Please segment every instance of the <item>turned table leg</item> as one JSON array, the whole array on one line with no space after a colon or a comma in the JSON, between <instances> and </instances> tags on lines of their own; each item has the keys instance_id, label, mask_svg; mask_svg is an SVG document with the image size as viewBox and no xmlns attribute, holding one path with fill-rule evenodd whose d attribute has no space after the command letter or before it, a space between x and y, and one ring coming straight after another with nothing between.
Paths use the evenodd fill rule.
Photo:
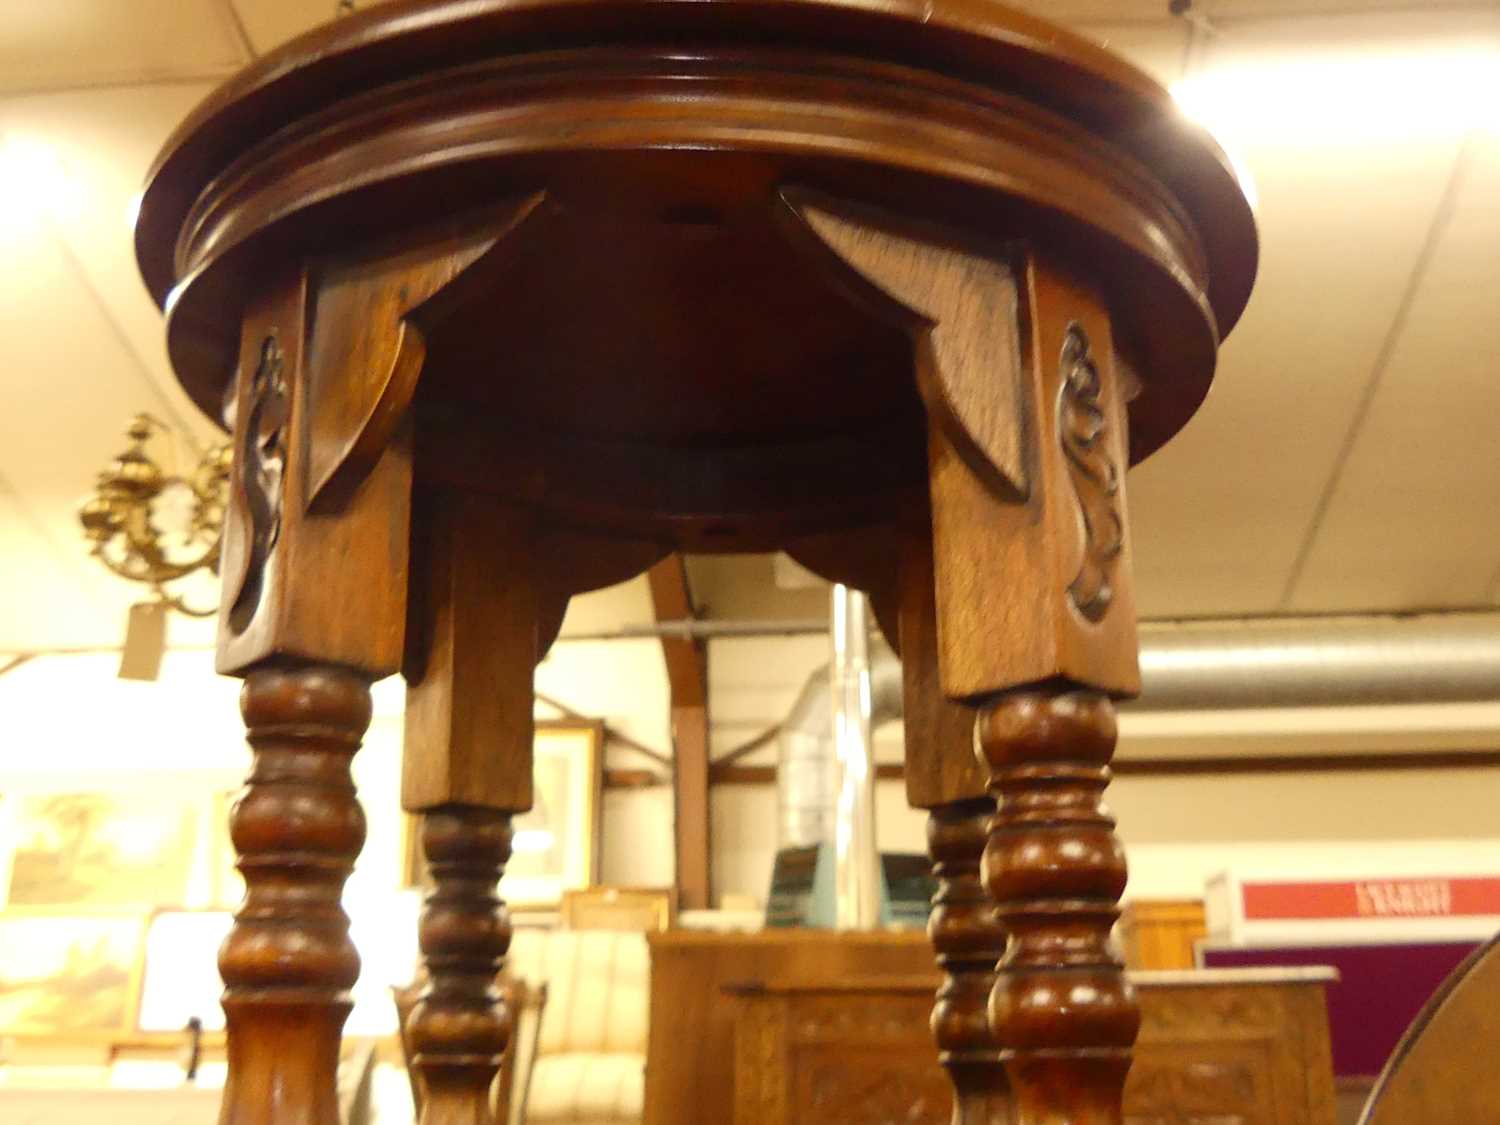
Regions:
<instances>
[{"instance_id":1,"label":"turned table leg","mask_svg":"<svg viewBox=\"0 0 1500 1125\"><path fill-rule=\"evenodd\" d=\"M420 942L429 981L406 1026L423 1097L420 1125L486 1125L493 1120L490 1096L511 1031L511 1019L494 984L510 941L509 922L496 889L510 854L512 833L510 813L471 805L449 805L422 813L421 843L435 887L426 900L420 926Z\"/></svg>"},{"instance_id":2,"label":"turned table leg","mask_svg":"<svg viewBox=\"0 0 1500 1125\"><path fill-rule=\"evenodd\" d=\"M899 554L897 631L902 661L908 803L929 810L927 836L937 889L927 928L944 980L936 996L931 1024L941 1060L954 1086L953 1125L1008 1125L1010 1118L1008 1079L986 1016L989 998L1006 939L997 906L981 880L981 861L995 804L987 792L987 776L972 752L974 711L945 697L939 679L933 552L927 512L917 512L906 528Z\"/></svg>"},{"instance_id":3,"label":"turned table leg","mask_svg":"<svg viewBox=\"0 0 1500 1125\"><path fill-rule=\"evenodd\" d=\"M242 709L254 757L247 789L234 807L230 829L248 891L218 958L225 990L229 1070L220 1125L339 1125L336 1078L341 1028L351 1007L349 992L360 967L339 896L365 838L365 821L356 797L349 766L372 714L368 685L362 677L332 666L295 669L270 668L250 673L242 691Z\"/></svg>"},{"instance_id":4,"label":"turned table leg","mask_svg":"<svg viewBox=\"0 0 1500 1125\"><path fill-rule=\"evenodd\" d=\"M245 314L235 394L233 460L222 547L223 584L216 662L219 672L244 677L242 708L254 757L248 788L234 809L230 830L248 892L220 955L228 1033L228 1071L220 1125L339 1125L336 1085L340 1035L360 965L340 902L341 890L365 839L365 821L355 796L349 765L372 715L369 684L397 670L403 646L411 463L404 438L368 443L344 490L313 511L308 482L315 476L310 462L328 451L327 434L300 404L319 373L309 353L342 331L332 318L310 327L306 314L308 271L298 264L267 278Z\"/></svg>"},{"instance_id":5,"label":"turned table leg","mask_svg":"<svg viewBox=\"0 0 1500 1125\"><path fill-rule=\"evenodd\" d=\"M491 1125L497 1118L492 1094L512 1027L495 982L510 942L510 925L496 889L511 851L512 817L532 807L533 674L541 637L561 615L534 576L534 529L528 516L479 496L444 492L427 496L418 512L421 533L414 571L406 665L407 699L403 769L403 806L422 819L421 840L434 884L420 922L420 941L429 980L405 1027L422 1100L420 1125Z\"/></svg>"},{"instance_id":6,"label":"turned table leg","mask_svg":"<svg viewBox=\"0 0 1500 1125\"><path fill-rule=\"evenodd\" d=\"M928 931L945 978L938 992L931 1022L942 1062L955 1087L954 1125L1001 1125L1009 1120L1009 1086L988 1021L988 1004L1006 942L997 907L980 878L981 860L995 807L992 800L981 798L950 803L933 809L928 822L929 850L938 887Z\"/></svg>"},{"instance_id":7,"label":"turned table leg","mask_svg":"<svg viewBox=\"0 0 1500 1125\"><path fill-rule=\"evenodd\" d=\"M1109 939L1126 881L1125 858L1102 800L1117 735L1112 699L1136 694L1139 682L1124 482L1127 381L1118 367L1109 317L1098 296L1060 264L1029 254L1017 268L1021 309L1016 414L1007 433L1027 455L1019 478L997 481L998 462L983 445L984 432L937 417L929 431L929 471L938 631L937 663L945 695L978 708L974 740L996 808L983 858L983 877L1008 940L989 1004L990 1027L1008 1074L1016 1125L1121 1125L1123 1088L1140 1019L1135 1000Z\"/></svg>"},{"instance_id":8,"label":"turned table leg","mask_svg":"<svg viewBox=\"0 0 1500 1125\"><path fill-rule=\"evenodd\" d=\"M976 737L998 804L984 855L984 878L1010 936L1010 946L998 968L989 1014L1011 1079L1018 1125L1119 1125L1122 1094L1140 1018L1136 1000L1109 939L1127 877L1124 855L1101 801L1117 736L1113 703L1099 692L1022 690L999 697L981 710Z\"/></svg>"}]
</instances>

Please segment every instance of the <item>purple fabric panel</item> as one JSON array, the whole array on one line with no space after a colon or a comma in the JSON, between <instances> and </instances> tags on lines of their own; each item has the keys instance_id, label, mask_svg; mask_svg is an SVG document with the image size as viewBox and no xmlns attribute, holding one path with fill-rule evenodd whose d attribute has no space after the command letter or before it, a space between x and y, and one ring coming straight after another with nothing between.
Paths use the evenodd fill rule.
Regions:
<instances>
[{"instance_id":1,"label":"purple fabric panel","mask_svg":"<svg viewBox=\"0 0 1500 1125\"><path fill-rule=\"evenodd\" d=\"M1378 1075L1402 1034L1443 980L1478 946L1478 942L1321 946L1270 946L1204 950L1204 965L1209 969L1332 965L1341 977L1327 989L1334 1072L1340 1078Z\"/></svg>"}]
</instances>

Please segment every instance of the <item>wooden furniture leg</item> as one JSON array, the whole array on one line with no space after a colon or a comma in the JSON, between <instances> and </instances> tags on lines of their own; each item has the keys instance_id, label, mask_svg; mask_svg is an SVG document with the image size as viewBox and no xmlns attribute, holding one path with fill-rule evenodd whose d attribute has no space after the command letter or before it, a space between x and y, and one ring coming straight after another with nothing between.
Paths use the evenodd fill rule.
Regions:
<instances>
[{"instance_id":1,"label":"wooden furniture leg","mask_svg":"<svg viewBox=\"0 0 1500 1125\"><path fill-rule=\"evenodd\" d=\"M950 427L935 424L929 434L940 673L946 695L978 704L975 743L997 806L984 856L984 879L1010 943L997 973L989 1008L990 1024L1009 1074L1016 1125L1120 1125L1122 1094L1140 1018L1135 999L1109 938L1126 880L1125 858L1101 801L1115 744L1113 697L1133 694L1139 686L1123 482L1126 381L1115 365L1109 318L1095 295L1054 264L1031 258L1020 265L1020 317L1029 327L1020 356L1018 404L1029 476L1024 493L1007 493L953 444Z\"/></svg>"},{"instance_id":2,"label":"wooden furniture leg","mask_svg":"<svg viewBox=\"0 0 1500 1125\"><path fill-rule=\"evenodd\" d=\"M337 667L269 668L250 673L242 691L242 710L254 756L247 789L234 806L230 829L248 891L218 958L225 990L229 1068L220 1125L339 1125L335 1082L341 1029L351 1006L349 991L358 976L359 962L339 896L365 838L365 823L350 774L350 763L372 714L368 684L362 676Z\"/></svg>"},{"instance_id":3,"label":"wooden furniture leg","mask_svg":"<svg viewBox=\"0 0 1500 1125\"><path fill-rule=\"evenodd\" d=\"M422 813L421 842L434 887L426 900L420 926L420 943L429 981L407 1024L413 1066L424 1094L420 1125L487 1125L494 1121L490 1096L511 1032L511 1018L494 983L510 941L510 926L496 889L511 850L511 813L475 805L447 805Z\"/></svg>"},{"instance_id":4,"label":"wooden furniture leg","mask_svg":"<svg viewBox=\"0 0 1500 1125\"><path fill-rule=\"evenodd\" d=\"M928 930L945 980L938 993L931 1022L942 1060L956 1088L953 1125L1008 1125L1011 1111L1010 1085L988 1022L988 1003L996 978L996 967L1005 950L1006 938L995 903L980 877L981 860L995 806L987 797L945 804L930 811L927 839L938 886Z\"/></svg>"},{"instance_id":5,"label":"wooden furniture leg","mask_svg":"<svg viewBox=\"0 0 1500 1125\"><path fill-rule=\"evenodd\" d=\"M799 206L813 260L864 292L864 299L915 334L915 370L929 419L930 555L922 528L913 530L904 554L899 631L906 672L908 797L915 807L937 808L979 796L986 784L999 803L984 854L985 879L1000 917L934 921L934 934L961 958L1003 928L1011 939L990 1000L990 1026L1011 1081L1017 1125L1121 1125L1121 1095L1140 1016L1108 938L1125 881L1124 857L1100 804L1115 739L1111 698L1140 690L1125 503L1126 404L1136 385L1117 359L1111 319L1099 293L1065 263L1020 246L999 254L824 199ZM951 1034L950 1070L977 1041L961 1028L971 977L934 1020L940 1034ZM933 830L942 865L963 885L965 831L945 818ZM951 730L957 716L981 703L977 732L986 777L976 779L965 769L967 732ZM984 1114L957 1071L960 1113Z\"/></svg>"},{"instance_id":6,"label":"wooden furniture leg","mask_svg":"<svg viewBox=\"0 0 1500 1125\"><path fill-rule=\"evenodd\" d=\"M510 927L496 888L510 853L512 816L532 806L532 692L539 631L557 616L531 570L535 548L529 516L485 498L446 492L421 497L415 517L419 531L405 673L408 685L403 774L403 806L422 817L422 843L435 886L425 905L419 933L429 980L406 1028L422 1098L421 1125L494 1125L493 1091L513 1023L494 982L509 944Z\"/></svg>"},{"instance_id":7,"label":"wooden furniture leg","mask_svg":"<svg viewBox=\"0 0 1500 1125\"><path fill-rule=\"evenodd\" d=\"M999 908L1011 942L997 974L990 1004L991 1025L1005 1050L1019 1125L1117 1125L1122 1119L1121 1098L1141 1017L1110 938L1127 877L1123 852L1101 803L1116 739L1113 703L1099 692L1023 690L1000 697L981 709L976 740L989 769L998 805L984 855L985 882Z\"/></svg>"},{"instance_id":8,"label":"wooden furniture leg","mask_svg":"<svg viewBox=\"0 0 1500 1125\"><path fill-rule=\"evenodd\" d=\"M236 387L234 460L225 528L217 669L245 678L241 706L254 758L247 789L234 807L230 829L248 892L218 961L226 987L228 1076L221 1107L220 1125L339 1125L336 1082L340 1035L360 965L339 896L366 836L349 766L372 714L368 685L399 667L405 611L410 463L403 436L370 449L352 492L338 494L315 512L308 497L309 460L319 448L308 413L300 406L312 374L311 351L332 346L362 328L330 321L307 331L308 274L300 266L270 280L246 313Z\"/></svg>"},{"instance_id":9,"label":"wooden furniture leg","mask_svg":"<svg viewBox=\"0 0 1500 1125\"><path fill-rule=\"evenodd\" d=\"M998 964L1006 948L1006 937L998 908L980 878L981 861L995 804L987 792L987 777L972 753L973 712L945 698L940 685L932 547L928 515L924 510L905 536L901 551L899 633L902 658L908 801L915 807L929 808L928 845L938 886L928 929L944 982L937 994L931 1022L941 1061L951 1077L955 1093L953 1125L1009 1125L1011 1108L1009 1082L986 1014Z\"/></svg>"}]
</instances>

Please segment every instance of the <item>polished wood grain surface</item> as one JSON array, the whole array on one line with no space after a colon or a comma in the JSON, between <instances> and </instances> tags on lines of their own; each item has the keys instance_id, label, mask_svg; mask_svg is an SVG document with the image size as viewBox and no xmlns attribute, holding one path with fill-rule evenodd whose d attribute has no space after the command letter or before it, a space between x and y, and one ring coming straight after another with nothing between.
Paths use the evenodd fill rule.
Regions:
<instances>
[{"instance_id":1,"label":"polished wood grain surface","mask_svg":"<svg viewBox=\"0 0 1500 1125\"><path fill-rule=\"evenodd\" d=\"M955 1091L952 1125L1010 1125L1011 1089L998 1039L990 1025L988 1011L998 964L1004 954L1007 940L1000 907L981 879L981 863L995 809L993 800L978 798L932 809L928 822L928 845L938 886L927 931L945 979L937 992L931 1020L941 1063L948 1072Z\"/></svg>"},{"instance_id":2,"label":"polished wood grain surface","mask_svg":"<svg viewBox=\"0 0 1500 1125\"><path fill-rule=\"evenodd\" d=\"M1140 1021L1139 1008L1111 939L1126 878L1124 853L1101 801L1117 737L1113 704L1100 694L1021 692L1004 697L981 711L975 740L991 771L991 786L998 803L984 854L985 880L1009 940L990 998L991 1026L1009 1074L1018 1125L1046 1125L1050 1122L1107 1123L1119 1121L1124 1083Z\"/></svg>"},{"instance_id":3,"label":"polished wood grain surface","mask_svg":"<svg viewBox=\"0 0 1500 1125\"><path fill-rule=\"evenodd\" d=\"M1494 1050L1500 1039L1500 942L1499 937L1479 949L1458 968L1430 1000L1396 1048L1374 1088L1360 1120L1362 1125L1443 1125L1494 1120L1500 1109L1500 1068L1494 1064Z\"/></svg>"},{"instance_id":4,"label":"polished wood grain surface","mask_svg":"<svg viewBox=\"0 0 1500 1125\"><path fill-rule=\"evenodd\" d=\"M533 682L545 595L532 545L534 519L530 512L495 503L490 497L443 492L424 496L419 503L415 571L403 674L407 683L402 766L402 804L411 813L452 803L488 807L516 814L533 806Z\"/></svg>"},{"instance_id":5,"label":"polished wood grain surface","mask_svg":"<svg viewBox=\"0 0 1500 1125\"><path fill-rule=\"evenodd\" d=\"M988 784L1001 802L986 859L988 895L1015 938L994 990L990 1016L1025 1125L1114 1125L1135 1018L1105 937L1123 876L1097 797L1107 775L1109 702L1139 689L1124 470L1177 433L1207 394L1219 344L1246 304L1257 255L1253 217L1225 157L1152 80L1083 40L987 0L400 0L318 30L257 61L204 100L162 150L140 205L136 251L147 286L168 311L167 344L178 380L210 416L232 401L233 450L218 665L227 674L375 679L403 669L410 689L403 803L427 814L451 884L427 911L435 985L429 1057L466 1055L462 1096L429 1098L431 1112L484 1121L478 1086L502 1036L477 966L494 956L491 833L529 804L531 679L574 594L633 577L673 552L787 550L818 572L869 591L881 626L909 659L913 801L936 811L936 846L952 898L936 929L953 982L937 1027L957 1064L977 1030L978 946L996 941L973 886L973 805ZM689 901L705 898L703 707L678 707L683 840ZM671 1103L661 1068L692 1064L708 1083L728 1075L725 1013L707 1011L717 1028L648 1074L647 1111L702 1120L693 1101ZM320 983L318 1050L304 1052L281 1119L319 1121L339 1001ZM245 1078L278 1040L242 1018L225 1120L263 1121L276 1097ZM831 976L886 962L895 946L853 937L800 949ZM267 841L297 842L308 827L286 808L241 853L272 870ZM298 931L301 904L276 899L262 877L263 922ZM698 966L707 998L677 994L678 1016L718 1004L711 968ZM760 973L793 955L769 937L752 960ZM964 728L975 712L986 765L975 763ZM450 915L486 940L470 949L444 921ZM317 875L319 909L337 901L331 876ZM443 1011L474 1032L444 1037ZM314 880L298 859L285 878Z\"/></svg>"},{"instance_id":6,"label":"polished wood grain surface","mask_svg":"<svg viewBox=\"0 0 1500 1125\"><path fill-rule=\"evenodd\" d=\"M433 885L424 905L419 934L427 982L405 1025L405 1034L421 1093L420 1125L494 1125L491 1089L502 1064L513 1023L495 983L510 941L511 926L495 890L512 848L511 814L476 806L448 805L422 814L421 841Z\"/></svg>"},{"instance_id":7,"label":"polished wood grain surface","mask_svg":"<svg viewBox=\"0 0 1500 1125\"><path fill-rule=\"evenodd\" d=\"M1232 980L1232 974L1200 974L1196 983L1179 974L1137 975L1143 1024L1139 1047L1124 1093L1123 1121L1130 1125L1334 1125L1334 1095L1323 980ZM920 1053L931 977L793 983L768 981L736 989L736 1078L733 1120L739 1125L790 1125L801 1121L858 1125L949 1125L953 1095L934 1056ZM1009 1125L1024 1111L1000 1107L998 1093L989 1120ZM722 1102L701 1107L712 1120ZM1405 1118L1408 1122L1463 1118Z\"/></svg>"},{"instance_id":8,"label":"polished wood grain surface","mask_svg":"<svg viewBox=\"0 0 1500 1125\"><path fill-rule=\"evenodd\" d=\"M1124 904L1119 925L1119 936L1126 965L1133 970L1174 970L1195 968L1195 946L1207 933L1204 902L1200 900L1135 900Z\"/></svg>"},{"instance_id":9,"label":"polished wood grain surface","mask_svg":"<svg viewBox=\"0 0 1500 1125\"><path fill-rule=\"evenodd\" d=\"M349 992L358 977L359 961L339 897L365 839L365 819L355 794L349 766L372 715L368 683L360 676L339 668L263 669L254 672L245 683L240 701L254 760L250 777L231 814L231 834L247 893L218 957L224 983L229 1073L222 1106L220 1125L340 1125L336 1080L341 1028L352 1006Z\"/></svg>"},{"instance_id":10,"label":"polished wood grain surface","mask_svg":"<svg viewBox=\"0 0 1500 1125\"><path fill-rule=\"evenodd\" d=\"M829 980L878 976L925 976L936 987L932 946L923 933L834 933L826 931L787 930L725 935L682 931L648 935L651 955L650 1027L645 1084L645 1125L675 1125L687 1121L729 1121L733 1115L735 1011L722 992L726 985L766 979ZM936 1054L923 1014L921 1051L935 1066ZM930 1012L933 993L928 992L925 1009Z\"/></svg>"}]
</instances>

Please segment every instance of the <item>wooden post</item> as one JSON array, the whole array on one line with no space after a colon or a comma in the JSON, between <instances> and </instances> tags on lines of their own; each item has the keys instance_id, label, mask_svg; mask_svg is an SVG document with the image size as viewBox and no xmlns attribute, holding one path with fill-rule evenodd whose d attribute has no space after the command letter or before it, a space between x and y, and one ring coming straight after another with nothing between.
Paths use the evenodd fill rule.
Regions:
<instances>
[{"instance_id":1,"label":"wooden post","mask_svg":"<svg viewBox=\"0 0 1500 1125\"><path fill-rule=\"evenodd\" d=\"M408 1039L422 1097L420 1125L491 1125L496 1119L491 1094L512 1029L512 1020L495 985L512 933L496 888L511 851L511 813L475 805L447 805L422 813L421 843L434 886L425 903L418 936L429 980L408 1021Z\"/></svg>"},{"instance_id":2,"label":"wooden post","mask_svg":"<svg viewBox=\"0 0 1500 1125\"><path fill-rule=\"evenodd\" d=\"M1017 1125L1120 1125L1122 1089L1139 1016L1108 936L1124 881L1124 862L1099 803L1113 746L1111 697L1140 689L1124 495L1126 389L1116 373L1110 319L1097 294L1056 263L1016 249L997 253L825 200L797 212L821 250L814 254L874 311L912 334L917 382L928 411L932 554L920 532L913 535L902 580L900 635L906 666L908 796L913 806L934 809L932 840L942 888L931 931L948 979L933 1022L957 1088L959 1120L1004 1120L1002 1084L977 1061L976 973L1001 946L1001 927L1012 939L994 979L989 1018L993 1043L1009 1074ZM975 903L978 800L987 786L998 802L983 867L995 912ZM980 772L975 774L957 703L979 705Z\"/></svg>"},{"instance_id":3,"label":"wooden post","mask_svg":"<svg viewBox=\"0 0 1500 1125\"><path fill-rule=\"evenodd\" d=\"M335 1084L341 1028L352 1006L349 994L359 972L359 958L349 937L349 921L340 906L341 891L365 838L365 824L350 775L350 762L372 713L368 685L361 676L337 668L263 669L247 677L240 702L254 756L248 787L233 808L230 830L246 885L246 896L218 958L225 989L229 1071L221 1107L221 1125L339 1125Z\"/></svg>"},{"instance_id":4,"label":"wooden post","mask_svg":"<svg viewBox=\"0 0 1500 1125\"><path fill-rule=\"evenodd\" d=\"M410 489L409 443L401 425L368 449L360 469L317 512L312 509L308 474L319 444L305 394L314 374L310 351L340 352L366 329L375 334L381 327L330 318L307 340L308 275L299 267L269 280L245 317L237 380L233 466L225 529L218 668L246 678L240 702L254 759L246 790L233 808L230 831L248 891L221 953L229 1069L219 1118L224 1125L338 1125L336 1073L342 1027L360 966L339 897L366 835L352 780L349 765L371 716L368 683L397 670L402 646Z\"/></svg>"},{"instance_id":5,"label":"wooden post","mask_svg":"<svg viewBox=\"0 0 1500 1125\"><path fill-rule=\"evenodd\" d=\"M1100 799L1107 782L1116 733L1113 704L1100 692L1021 690L989 703L980 714L977 739L999 804L983 859L986 882L1011 940L996 980L990 1004L991 1023L1004 1048L1020 1125L1117 1125L1122 1119L1121 1098L1140 1021L1139 1010L1110 937L1126 881L1125 857Z\"/></svg>"},{"instance_id":6,"label":"wooden post","mask_svg":"<svg viewBox=\"0 0 1500 1125\"><path fill-rule=\"evenodd\" d=\"M986 1014L998 964L1007 940L997 907L980 878L981 862L995 805L987 792L987 778L971 751L973 712L943 697L938 674L932 548L925 509L905 537L900 569L899 632L903 662L907 792L911 805L929 810L927 837L937 885L928 931L945 981L937 994L931 1022L941 1061L951 1078L955 1093L953 1125L1010 1125L1009 1081Z\"/></svg>"},{"instance_id":7,"label":"wooden post","mask_svg":"<svg viewBox=\"0 0 1500 1125\"><path fill-rule=\"evenodd\" d=\"M662 644L671 693L671 714L674 755L674 788L676 879L681 909L707 909L711 904L711 823L708 793L708 736L707 655L701 640L663 637ZM648 576L656 620L689 620L695 615L682 555L673 553L650 568Z\"/></svg>"},{"instance_id":8,"label":"wooden post","mask_svg":"<svg viewBox=\"0 0 1500 1125\"><path fill-rule=\"evenodd\" d=\"M995 903L980 878L981 862L995 805L987 797L947 803L931 810L928 823L928 845L938 886L928 930L945 980L937 995L931 1023L943 1063L955 1087L954 1125L1008 1125L1010 1118L1010 1086L995 1038L988 1024L988 1002L996 977L996 967L1005 950L1006 936Z\"/></svg>"},{"instance_id":9,"label":"wooden post","mask_svg":"<svg viewBox=\"0 0 1500 1125\"><path fill-rule=\"evenodd\" d=\"M1101 801L1116 736L1112 699L1139 689L1124 503L1125 397L1114 367L1109 320L1096 297L1050 263L1028 261L1021 276L1028 349L1022 356L1022 409L1033 441L1026 496L1006 497L973 469L937 425L930 440L940 671L946 693L979 704L976 741L997 807L984 857L984 878L1010 939L989 1003L990 1022L1010 1077L1016 1125L1121 1125L1123 1088L1139 1023L1139 1009L1109 937L1126 877L1124 857Z\"/></svg>"},{"instance_id":10,"label":"wooden post","mask_svg":"<svg viewBox=\"0 0 1500 1125\"><path fill-rule=\"evenodd\" d=\"M512 816L532 807L533 676L540 634L557 613L535 577L533 530L529 516L486 498L444 492L420 497L417 515L421 551L417 557L405 674L408 682L402 807L421 816L421 840L434 884L424 906L419 937L429 980L406 1025L421 1097L420 1125L492 1125L496 1117L491 1095L510 1033L511 1019L494 984L510 940L510 925L496 889L510 854Z\"/></svg>"}]
</instances>

